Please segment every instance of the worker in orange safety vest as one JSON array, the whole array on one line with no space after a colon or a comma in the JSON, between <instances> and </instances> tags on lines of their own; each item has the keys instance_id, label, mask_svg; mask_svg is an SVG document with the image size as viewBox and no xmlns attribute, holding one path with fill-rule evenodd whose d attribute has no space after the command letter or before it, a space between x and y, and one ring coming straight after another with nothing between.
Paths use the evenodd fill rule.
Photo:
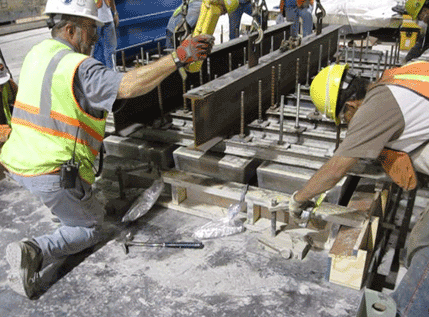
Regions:
<instances>
[{"instance_id":1,"label":"worker in orange safety vest","mask_svg":"<svg viewBox=\"0 0 429 317\"><path fill-rule=\"evenodd\" d=\"M348 65L332 65L323 69L313 80L310 89L310 95L318 111L334 121L337 125L343 122L349 126L346 136L333 155L311 178L302 188L294 193L289 202L289 211L291 218L299 221L303 210L314 205L313 199L334 187L347 173L355 170L360 160L380 161L383 168L396 184L406 190L415 190L418 183L417 175L429 175L429 62L419 61L385 71L382 77L376 83L371 83L367 80L350 72ZM419 216L408 238L406 264L408 271L392 296L395 301L400 316L426 316L429 305L429 224L429 205Z\"/></svg>"}]
</instances>

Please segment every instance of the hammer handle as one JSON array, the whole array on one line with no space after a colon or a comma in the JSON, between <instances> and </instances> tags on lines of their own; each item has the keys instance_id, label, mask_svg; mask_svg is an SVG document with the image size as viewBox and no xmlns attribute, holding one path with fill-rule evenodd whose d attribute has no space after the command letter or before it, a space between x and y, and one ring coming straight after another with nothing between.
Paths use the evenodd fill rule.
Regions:
<instances>
[{"instance_id":1,"label":"hammer handle","mask_svg":"<svg viewBox=\"0 0 429 317\"><path fill-rule=\"evenodd\" d=\"M138 246L157 247L178 248L187 248L198 249L202 249L204 246L202 242L174 242L156 243L152 243L133 241L131 241L126 243L126 245L131 246Z\"/></svg>"}]
</instances>

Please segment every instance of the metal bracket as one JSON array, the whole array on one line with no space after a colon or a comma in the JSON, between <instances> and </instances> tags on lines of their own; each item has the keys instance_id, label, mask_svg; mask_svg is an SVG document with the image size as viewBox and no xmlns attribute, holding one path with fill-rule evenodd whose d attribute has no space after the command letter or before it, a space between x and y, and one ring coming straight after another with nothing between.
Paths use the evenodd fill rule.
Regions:
<instances>
[{"instance_id":1,"label":"metal bracket","mask_svg":"<svg viewBox=\"0 0 429 317\"><path fill-rule=\"evenodd\" d=\"M316 35L317 35L321 34L322 26L322 21L325 16L326 16L326 12L322 5L321 6L320 0L316 0L316 4L315 15L317 19L316 28Z\"/></svg>"}]
</instances>

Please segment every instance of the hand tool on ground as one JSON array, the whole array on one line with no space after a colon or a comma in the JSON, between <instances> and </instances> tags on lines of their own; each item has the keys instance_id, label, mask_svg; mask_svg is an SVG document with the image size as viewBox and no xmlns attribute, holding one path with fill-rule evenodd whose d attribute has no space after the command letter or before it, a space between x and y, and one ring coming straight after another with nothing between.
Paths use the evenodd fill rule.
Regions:
<instances>
[{"instance_id":1,"label":"hand tool on ground","mask_svg":"<svg viewBox=\"0 0 429 317\"><path fill-rule=\"evenodd\" d=\"M135 241L129 241L122 244L125 254L129 254L129 246L138 246L153 247L174 248L183 248L198 249L202 249L205 245L201 242L170 242L154 243Z\"/></svg>"},{"instance_id":2,"label":"hand tool on ground","mask_svg":"<svg viewBox=\"0 0 429 317\"><path fill-rule=\"evenodd\" d=\"M133 236L130 232L121 236L123 237L117 241L122 243L121 244L125 254L129 254L129 247L132 246L157 247L166 248L179 248L198 249L202 249L205 245L201 242L152 242L134 241Z\"/></svg>"}]
</instances>

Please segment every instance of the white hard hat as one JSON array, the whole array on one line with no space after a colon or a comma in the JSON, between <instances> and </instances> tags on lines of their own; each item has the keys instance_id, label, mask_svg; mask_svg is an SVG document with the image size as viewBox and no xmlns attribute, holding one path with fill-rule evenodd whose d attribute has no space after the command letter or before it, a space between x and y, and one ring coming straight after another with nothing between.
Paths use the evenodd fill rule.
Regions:
<instances>
[{"instance_id":1,"label":"white hard hat","mask_svg":"<svg viewBox=\"0 0 429 317\"><path fill-rule=\"evenodd\" d=\"M9 81L10 77L10 75L6 67L5 66L3 61L1 57L0 58L0 85L2 85Z\"/></svg>"},{"instance_id":2,"label":"white hard hat","mask_svg":"<svg viewBox=\"0 0 429 317\"><path fill-rule=\"evenodd\" d=\"M48 0L46 5L44 14L49 15L60 15L64 14L85 17L96 21L97 26L103 26L104 24L98 17L98 12L96 4L96 0Z\"/></svg>"}]
</instances>

